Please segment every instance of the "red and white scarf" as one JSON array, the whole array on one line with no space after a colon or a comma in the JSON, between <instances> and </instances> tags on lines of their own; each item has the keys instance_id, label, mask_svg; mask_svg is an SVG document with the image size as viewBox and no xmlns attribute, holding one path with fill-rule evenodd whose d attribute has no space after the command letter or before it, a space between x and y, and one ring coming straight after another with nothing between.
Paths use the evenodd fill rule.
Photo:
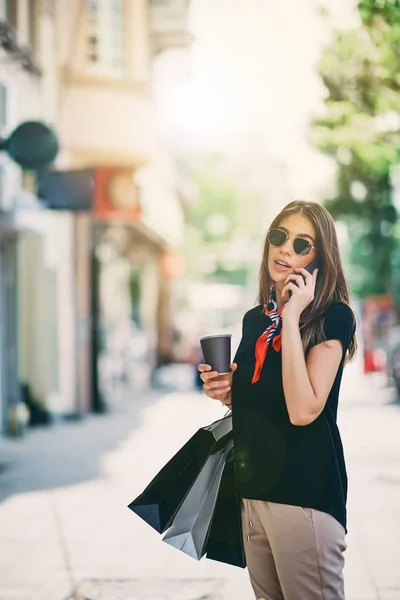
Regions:
<instances>
[{"instance_id":1,"label":"red and white scarf","mask_svg":"<svg viewBox=\"0 0 400 600\"><path fill-rule=\"evenodd\" d=\"M259 379L260 375L265 359L269 345L271 341L275 351L279 352L281 348L282 328L282 313L287 303L278 311L275 292L275 289L272 289L267 306L264 303L264 314L270 317L272 323L261 335L256 342L255 353L256 362L253 376L252 383L256 383Z\"/></svg>"}]
</instances>

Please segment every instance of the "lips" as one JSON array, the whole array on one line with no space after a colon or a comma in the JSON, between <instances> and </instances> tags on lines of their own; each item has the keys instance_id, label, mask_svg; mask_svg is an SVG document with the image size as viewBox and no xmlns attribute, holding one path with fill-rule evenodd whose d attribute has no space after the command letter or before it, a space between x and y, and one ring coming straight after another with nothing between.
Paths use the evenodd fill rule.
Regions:
<instances>
[{"instance_id":1,"label":"lips","mask_svg":"<svg viewBox=\"0 0 400 600\"><path fill-rule=\"evenodd\" d=\"M286 262L274 260L274 266L279 270L285 271L291 268ZM282 263L282 264L279 263L283 262Z\"/></svg>"}]
</instances>

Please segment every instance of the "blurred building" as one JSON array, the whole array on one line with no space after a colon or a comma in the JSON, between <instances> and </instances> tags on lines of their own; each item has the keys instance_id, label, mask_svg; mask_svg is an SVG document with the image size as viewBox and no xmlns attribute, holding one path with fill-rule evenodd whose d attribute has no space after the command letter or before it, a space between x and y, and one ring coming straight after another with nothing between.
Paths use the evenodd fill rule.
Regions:
<instances>
[{"instance_id":1,"label":"blurred building","mask_svg":"<svg viewBox=\"0 0 400 600\"><path fill-rule=\"evenodd\" d=\"M174 163L168 146L161 133L151 92L153 61L159 53L170 48L184 47L188 44L187 21L187 2L180 0L165 2L142 0L89 1L59 0L59 51L61 70L60 129L63 144L62 169L91 169L95 175L94 210L75 216L75 234L77 307L80 336L78 340L80 396L86 406L102 410L101 385L114 376L132 377L131 384L150 376L152 369L160 363L173 359L171 288L171 261L176 263L172 271L180 267L175 250L181 244L184 222L184 210ZM88 381L88 372L96 380Z\"/></svg>"},{"instance_id":2,"label":"blurred building","mask_svg":"<svg viewBox=\"0 0 400 600\"><path fill-rule=\"evenodd\" d=\"M56 215L42 206L36 195L35 177L17 166L2 152L0 158L0 431L17 433L26 415L21 409L24 405L21 400L33 401L32 413L39 419L45 415L44 406L57 406L63 397L72 402L74 392L70 385L70 365L72 358L69 330L73 320L73 304L60 300L66 298L65 290L68 286L70 265L63 257L68 251L68 217ZM0 5L0 136L6 138L23 121L38 120L54 126L57 122L58 104L58 72L55 47L56 34L55 1L39 2L32 0L3 0Z\"/></svg>"},{"instance_id":3,"label":"blurred building","mask_svg":"<svg viewBox=\"0 0 400 600\"><path fill-rule=\"evenodd\" d=\"M142 386L148 382L153 367L173 358L173 306L172 283L181 270L178 250L183 232L185 204L173 158L159 128L151 92L153 63L159 54L171 48L185 48L190 40L187 28L187 4L185 0L154 1L144 0L3 0L0 4L2 29L11 33L21 52L10 50L2 37L0 88L0 135L6 136L21 120L38 119L55 125L62 146L55 167L57 174L79 178L88 175L93 191L86 206L68 206L60 190L58 203L37 195L36 177L23 172L5 157L1 156L0 283L0 377L3 432L9 421L9 405L17 405L23 391L44 414L76 414L105 408L101 389L118 370Z\"/></svg>"}]
</instances>

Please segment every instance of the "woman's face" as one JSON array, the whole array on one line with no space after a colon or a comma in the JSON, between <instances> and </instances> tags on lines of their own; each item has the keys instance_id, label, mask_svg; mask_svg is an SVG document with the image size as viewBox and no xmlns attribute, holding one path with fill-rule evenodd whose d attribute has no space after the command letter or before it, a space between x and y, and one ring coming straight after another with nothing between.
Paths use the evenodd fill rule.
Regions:
<instances>
[{"instance_id":1,"label":"woman's face","mask_svg":"<svg viewBox=\"0 0 400 600\"><path fill-rule=\"evenodd\" d=\"M284 286L284 282L289 274L294 272L294 268L304 268L316 258L316 250L314 247L309 254L305 256L296 254L293 247L293 242L296 237L303 237L311 242L312 246L315 246L316 236L316 231L314 225L304 216L300 213L296 213L285 217L279 223L278 228L285 230L289 237L288 237L283 245L278 247L269 244L268 267L270 276L275 283L276 289L281 290ZM286 267L280 266L276 261L286 263Z\"/></svg>"}]
</instances>

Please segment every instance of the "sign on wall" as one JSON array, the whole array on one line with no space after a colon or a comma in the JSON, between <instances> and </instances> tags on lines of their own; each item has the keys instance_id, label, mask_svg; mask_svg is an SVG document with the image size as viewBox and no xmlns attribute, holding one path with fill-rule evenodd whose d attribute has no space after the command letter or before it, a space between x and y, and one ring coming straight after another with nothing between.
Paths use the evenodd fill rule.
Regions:
<instances>
[{"instance_id":1,"label":"sign on wall","mask_svg":"<svg viewBox=\"0 0 400 600\"><path fill-rule=\"evenodd\" d=\"M95 216L100 219L109 220L116 220L124 222L136 221L140 219L141 211L138 194L138 189L134 179L134 173L133 169L118 167L102 167L96 169L94 175L95 185L94 206L93 211Z\"/></svg>"}]
</instances>

